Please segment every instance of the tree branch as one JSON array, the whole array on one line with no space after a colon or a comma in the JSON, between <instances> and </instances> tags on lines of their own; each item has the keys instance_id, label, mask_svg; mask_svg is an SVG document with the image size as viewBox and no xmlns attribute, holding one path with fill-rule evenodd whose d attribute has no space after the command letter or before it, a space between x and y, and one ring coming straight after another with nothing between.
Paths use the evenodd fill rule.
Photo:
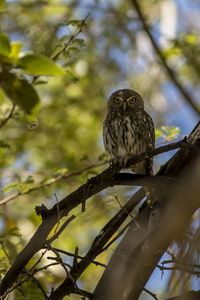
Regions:
<instances>
[{"instance_id":1,"label":"tree branch","mask_svg":"<svg viewBox=\"0 0 200 300\"><path fill-rule=\"evenodd\" d=\"M60 55L62 55L67 49L71 44L76 37L82 32L83 28L86 24L86 22L90 14L88 14L82 21L74 33L72 34L71 35L68 40L60 50L50 58L52 61L56 61ZM34 76L32 82L33 85L40 76Z\"/></svg>"},{"instance_id":2,"label":"tree branch","mask_svg":"<svg viewBox=\"0 0 200 300\"><path fill-rule=\"evenodd\" d=\"M200 271L196 271L183 266L177 266L167 267L159 265L156 266L162 271L167 270L174 270L181 271L189 273L198 277L200 277Z\"/></svg>"},{"instance_id":3,"label":"tree branch","mask_svg":"<svg viewBox=\"0 0 200 300\"><path fill-rule=\"evenodd\" d=\"M57 215L58 211L58 204L59 206L59 213L60 219L68 215L71 210L77 206L84 203L90 197L108 187L113 185L112 179L115 174L120 171L121 167L119 166L110 166L102 173L93 178L63 199L51 209L47 211L45 216L41 224L29 242L26 246L17 257L13 265L12 265L2 281L0 288L0 295L4 294L4 293L14 282L21 271L33 255L45 246L47 236L58 221ZM172 143L166 146L162 146L150 152L149 155L143 154L129 159L128 164L137 163L137 157L139 162L140 161L148 157L152 157L158 154L175 149L186 146L185 138L184 140L174 143Z\"/></svg>"},{"instance_id":4,"label":"tree branch","mask_svg":"<svg viewBox=\"0 0 200 300\"><path fill-rule=\"evenodd\" d=\"M114 253L95 290L96 299L113 299L117 300L118 299L123 300L124 295L131 293L132 297L131 299L138 299L139 296L151 274L151 273L156 266L164 251L161 247L154 248L154 252L150 257L149 255L150 262L144 260L144 252L141 256L141 248L144 241L147 237L145 231L138 228L136 231L134 224L132 224L127 231ZM189 166L196 156L192 149L180 149L160 170L156 175L165 176L176 176L180 178L180 174ZM200 121L194 128L187 141L200 149ZM164 191L165 198L171 187L170 185L166 185L168 191L165 193L166 189L160 190L162 196ZM139 270L136 266L141 257L142 261ZM152 209L147 214L147 221L152 213ZM160 217L159 206L158 208L158 214ZM165 234L165 229L160 232ZM167 218L171 221L171 216ZM129 274L132 270L133 274ZM108 289L112 286L112 290ZM147 246L147 251L150 249ZM151 238L150 240L150 246L151 244Z\"/></svg>"},{"instance_id":5,"label":"tree branch","mask_svg":"<svg viewBox=\"0 0 200 300\"><path fill-rule=\"evenodd\" d=\"M43 183L37 183L39 184L25 191L14 193L9 196L4 198L5 199L0 200L0 206L6 203L19 197L20 196L25 195L30 193L48 186L65 179L67 180L79 175L80 175L85 172L94 168L102 166L106 164L106 161L103 161L89 166L80 170L81 171L74 172L70 174L62 174L57 176L57 177L49 179L49 180Z\"/></svg>"},{"instance_id":6,"label":"tree branch","mask_svg":"<svg viewBox=\"0 0 200 300\"><path fill-rule=\"evenodd\" d=\"M138 190L118 213L108 222L100 232L93 242L91 247L85 257L86 258L92 260L100 253L105 250L108 242L113 235L118 229L122 224L126 218L136 206L144 197L144 193L143 189ZM194 149L200 139L200 121L190 135L188 141L194 146L193 150L190 146L188 149L179 150L169 162L162 167L158 174L164 176L162 175L172 176L177 175L178 172L194 158L195 154ZM133 233L137 232L140 237L140 231L143 235L144 231L141 225L148 219L151 211L147 206L144 210L140 210L140 212L136 218L134 218L134 221L131 226ZM51 300L55 300L62 299L65 295L69 295L73 289L73 285L68 277L63 282L53 293L49 298ZM118 247L107 267L105 272L103 276L103 282L107 283L107 277L105 273L113 268L115 270L119 270L117 261L119 257L118 252L123 254L123 244L120 251ZM78 279L82 272L87 268L89 264L83 260L78 263L77 268L72 275L74 279ZM105 291L101 281L99 291L103 295ZM128 240L132 239L132 235L128 235ZM127 249L126 244L124 247L126 252ZM140 226L135 225L139 224Z\"/></svg>"},{"instance_id":7,"label":"tree branch","mask_svg":"<svg viewBox=\"0 0 200 300\"><path fill-rule=\"evenodd\" d=\"M12 118L16 105L14 104L12 104L12 107L8 115L5 119L1 120L0 126L0 130L9 120L10 119Z\"/></svg>"},{"instance_id":8,"label":"tree branch","mask_svg":"<svg viewBox=\"0 0 200 300\"><path fill-rule=\"evenodd\" d=\"M140 7L138 0L131 0L134 7L138 15L143 26L144 30L147 34L150 40L155 51L167 73L169 77L176 86L179 91L182 95L185 100L194 110L198 115L199 117L200 115L200 109L198 105L197 106L194 100L193 100L191 96L186 90L180 82L177 77L173 69L171 69L167 63L167 62L160 49L152 35L149 27Z\"/></svg>"},{"instance_id":9,"label":"tree branch","mask_svg":"<svg viewBox=\"0 0 200 300\"><path fill-rule=\"evenodd\" d=\"M146 283L164 252L173 240L181 237L185 229L188 225L194 212L199 208L200 204L199 198L200 188L199 184L200 176L200 160L199 160L193 164L193 172L191 168L185 178L185 183L189 181L189 186L185 185L178 189L174 189L173 194L169 200L164 212L160 215L156 221L156 227L148 227L148 230L144 233L138 231L137 238L133 237L134 227L127 231L126 238L126 252L122 252L122 248L118 248L116 254L118 258L118 261L112 259L111 269L107 266L105 273L105 275L107 270L107 275L104 279L103 284L100 280L100 283L95 291L95 300L99 299L108 300L106 299L125 300L138 299ZM163 191L166 196L168 187ZM132 232L132 237L128 233ZM109 268L111 273L108 275Z\"/></svg>"}]
</instances>

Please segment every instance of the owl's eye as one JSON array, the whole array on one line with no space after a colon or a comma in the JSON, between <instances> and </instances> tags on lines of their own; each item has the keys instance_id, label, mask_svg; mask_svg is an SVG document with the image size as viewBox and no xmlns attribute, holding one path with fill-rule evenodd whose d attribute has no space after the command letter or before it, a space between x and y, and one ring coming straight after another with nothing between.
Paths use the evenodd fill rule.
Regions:
<instances>
[{"instance_id":1,"label":"owl's eye","mask_svg":"<svg viewBox=\"0 0 200 300\"><path fill-rule=\"evenodd\" d=\"M131 104L135 103L136 99L132 96L133 97L128 98L129 103Z\"/></svg>"},{"instance_id":2,"label":"owl's eye","mask_svg":"<svg viewBox=\"0 0 200 300\"><path fill-rule=\"evenodd\" d=\"M119 97L117 97L114 99L116 103L120 103L121 102L121 98Z\"/></svg>"}]
</instances>

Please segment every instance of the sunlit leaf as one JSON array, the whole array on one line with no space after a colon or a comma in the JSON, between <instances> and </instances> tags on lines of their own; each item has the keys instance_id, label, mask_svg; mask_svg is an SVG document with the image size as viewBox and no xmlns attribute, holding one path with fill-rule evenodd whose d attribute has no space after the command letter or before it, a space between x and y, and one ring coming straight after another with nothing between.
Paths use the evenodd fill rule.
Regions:
<instances>
[{"instance_id":1,"label":"sunlit leaf","mask_svg":"<svg viewBox=\"0 0 200 300\"><path fill-rule=\"evenodd\" d=\"M170 127L166 126L162 126L161 128L157 128L155 129L155 133L156 139L158 138L162 138L166 140L166 141L170 141L177 138L178 136L181 132L180 128L175 126Z\"/></svg>"},{"instance_id":2,"label":"sunlit leaf","mask_svg":"<svg viewBox=\"0 0 200 300\"><path fill-rule=\"evenodd\" d=\"M44 75L64 75L65 73L65 71L59 66L47 58L42 56L31 55L27 55L18 60L17 68L18 67L22 69L28 74L35 75L35 76Z\"/></svg>"},{"instance_id":3,"label":"sunlit leaf","mask_svg":"<svg viewBox=\"0 0 200 300\"><path fill-rule=\"evenodd\" d=\"M9 191L15 188L16 188L17 184L16 182L15 184L11 184L7 186L2 189L2 193L3 191L4 193Z\"/></svg>"},{"instance_id":4,"label":"sunlit leaf","mask_svg":"<svg viewBox=\"0 0 200 300\"><path fill-rule=\"evenodd\" d=\"M53 173L58 174L66 174L68 172L67 168L54 168L53 171Z\"/></svg>"},{"instance_id":5,"label":"sunlit leaf","mask_svg":"<svg viewBox=\"0 0 200 300\"><path fill-rule=\"evenodd\" d=\"M0 85L4 91L4 92L9 99L14 103L22 108L25 112L29 114L33 112L36 108L39 103L39 97L36 91L25 79L21 79L16 76L16 75L6 72L2 72L1 74L0 72Z\"/></svg>"},{"instance_id":6,"label":"sunlit leaf","mask_svg":"<svg viewBox=\"0 0 200 300\"><path fill-rule=\"evenodd\" d=\"M197 44L199 40L198 36L195 34L189 33L191 34L187 34L185 38L188 44L193 45Z\"/></svg>"},{"instance_id":7,"label":"sunlit leaf","mask_svg":"<svg viewBox=\"0 0 200 300\"><path fill-rule=\"evenodd\" d=\"M8 55L9 54L11 49L10 44L9 38L4 34L2 33L0 33L0 54L4 55Z\"/></svg>"},{"instance_id":8,"label":"sunlit leaf","mask_svg":"<svg viewBox=\"0 0 200 300\"><path fill-rule=\"evenodd\" d=\"M162 137L163 135L163 133L161 129L157 128L155 128L155 137L156 139Z\"/></svg>"},{"instance_id":9,"label":"sunlit leaf","mask_svg":"<svg viewBox=\"0 0 200 300\"><path fill-rule=\"evenodd\" d=\"M14 59L17 59L21 49L22 45L22 43L20 42L14 42L12 43L11 44L11 50L9 56L10 57Z\"/></svg>"}]
</instances>

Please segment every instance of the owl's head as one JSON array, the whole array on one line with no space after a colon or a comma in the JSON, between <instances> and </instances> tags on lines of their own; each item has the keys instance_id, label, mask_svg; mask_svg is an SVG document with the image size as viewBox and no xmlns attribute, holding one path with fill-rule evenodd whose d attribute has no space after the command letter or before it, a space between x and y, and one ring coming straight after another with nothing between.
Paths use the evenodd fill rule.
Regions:
<instances>
[{"instance_id":1,"label":"owl's head","mask_svg":"<svg viewBox=\"0 0 200 300\"><path fill-rule=\"evenodd\" d=\"M136 92L130 89L122 89L118 90L111 95L108 101L108 110L111 111L116 112L121 115L126 114L130 113L128 112L133 112L139 110L144 109L144 103L142 97Z\"/></svg>"}]
</instances>

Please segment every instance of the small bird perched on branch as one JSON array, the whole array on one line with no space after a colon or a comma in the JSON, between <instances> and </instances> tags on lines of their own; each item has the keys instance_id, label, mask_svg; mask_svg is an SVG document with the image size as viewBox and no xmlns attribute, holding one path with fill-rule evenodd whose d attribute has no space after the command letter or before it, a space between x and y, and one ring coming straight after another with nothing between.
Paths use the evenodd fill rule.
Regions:
<instances>
[{"instance_id":1,"label":"small bird perched on branch","mask_svg":"<svg viewBox=\"0 0 200 300\"><path fill-rule=\"evenodd\" d=\"M154 149L155 145L155 133L153 120L150 116L144 109L144 103L142 97L136 92L130 89L121 89L113 93L108 100L107 109L107 114L103 126L103 138L105 150L110 156L111 162L118 163L125 168L128 158L132 155L136 155L144 153ZM134 172L140 174L149 175L153 175L153 158L149 158L129 168Z\"/></svg>"}]
</instances>

